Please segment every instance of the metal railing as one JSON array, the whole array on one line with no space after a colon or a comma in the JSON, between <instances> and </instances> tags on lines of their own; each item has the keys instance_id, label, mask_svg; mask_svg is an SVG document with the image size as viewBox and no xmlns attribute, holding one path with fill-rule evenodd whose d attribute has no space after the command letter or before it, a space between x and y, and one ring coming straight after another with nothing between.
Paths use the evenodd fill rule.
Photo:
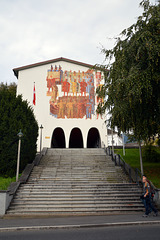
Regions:
<instances>
[{"instance_id":1,"label":"metal railing","mask_svg":"<svg viewBox=\"0 0 160 240\"><path fill-rule=\"evenodd\" d=\"M141 188L143 184L142 181L142 174L138 168L134 169L128 164L125 162L121 155L117 154L114 154L111 147L106 147L104 143L102 143L102 149L103 147L107 155L111 156L112 161L114 162L115 166L121 166L126 174L129 176L129 181L132 182L137 183ZM150 180L150 183L155 192L155 194L153 199L154 203L159 207L160 210L160 189L158 189L154 186L152 182Z\"/></svg>"},{"instance_id":2,"label":"metal railing","mask_svg":"<svg viewBox=\"0 0 160 240\"><path fill-rule=\"evenodd\" d=\"M137 185L142 185L142 175L139 169L138 168L134 169L128 164L125 162L121 155L117 154L115 154L113 153L111 148L109 147L106 148L104 142L102 146L103 147L107 155L111 156L112 161L114 162L115 166L119 166L123 168L124 172L129 176L129 182L133 182L139 184Z\"/></svg>"}]
</instances>

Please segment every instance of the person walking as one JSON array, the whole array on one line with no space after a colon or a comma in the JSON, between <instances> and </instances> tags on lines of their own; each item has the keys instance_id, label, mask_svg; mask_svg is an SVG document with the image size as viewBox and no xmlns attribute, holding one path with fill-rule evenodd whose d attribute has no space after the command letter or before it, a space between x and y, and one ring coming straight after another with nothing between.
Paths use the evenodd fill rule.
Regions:
<instances>
[{"instance_id":1,"label":"person walking","mask_svg":"<svg viewBox=\"0 0 160 240\"><path fill-rule=\"evenodd\" d=\"M143 201L145 208L145 215L144 213L143 217L148 217L149 213L153 210L154 211L154 215L152 216L158 216L158 211L154 206L151 199L150 184L149 184L145 175L143 175L143 179L142 179L144 186L144 190Z\"/></svg>"}]
</instances>

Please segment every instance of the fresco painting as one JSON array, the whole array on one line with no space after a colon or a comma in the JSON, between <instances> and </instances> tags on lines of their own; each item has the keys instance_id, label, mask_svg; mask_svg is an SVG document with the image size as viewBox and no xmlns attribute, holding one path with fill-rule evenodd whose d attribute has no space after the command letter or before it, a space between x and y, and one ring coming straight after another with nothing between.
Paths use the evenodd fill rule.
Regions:
<instances>
[{"instance_id":1,"label":"fresco painting","mask_svg":"<svg viewBox=\"0 0 160 240\"><path fill-rule=\"evenodd\" d=\"M82 71L74 72L76 71L63 71L61 66L57 67L55 64L54 69L51 64L51 68L48 70L46 79L47 83L47 96L50 96L50 114L57 118L81 118L92 119L95 109L95 90L94 77L93 70L89 69L86 72ZM101 77L101 72L95 74L96 80L96 87L100 85Z\"/></svg>"}]
</instances>

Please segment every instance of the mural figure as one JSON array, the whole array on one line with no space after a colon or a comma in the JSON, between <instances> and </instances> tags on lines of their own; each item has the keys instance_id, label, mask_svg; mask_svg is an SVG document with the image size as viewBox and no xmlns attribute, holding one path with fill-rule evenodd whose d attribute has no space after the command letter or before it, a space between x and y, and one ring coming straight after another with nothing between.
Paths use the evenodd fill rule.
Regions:
<instances>
[{"instance_id":1,"label":"mural figure","mask_svg":"<svg viewBox=\"0 0 160 240\"><path fill-rule=\"evenodd\" d=\"M86 83L84 78L82 82L80 82L80 83L81 96L83 96L83 92L85 97L86 95L86 91L87 83Z\"/></svg>"},{"instance_id":2,"label":"mural figure","mask_svg":"<svg viewBox=\"0 0 160 240\"><path fill-rule=\"evenodd\" d=\"M95 77L96 75L96 88L99 84L100 85L101 80L102 80L101 76L101 72L96 72Z\"/></svg>"},{"instance_id":3,"label":"mural figure","mask_svg":"<svg viewBox=\"0 0 160 240\"><path fill-rule=\"evenodd\" d=\"M76 78L73 83L72 81L72 90L73 96L76 95L77 95L77 85Z\"/></svg>"},{"instance_id":4,"label":"mural figure","mask_svg":"<svg viewBox=\"0 0 160 240\"><path fill-rule=\"evenodd\" d=\"M67 97L70 89L70 84L67 80L67 78L66 78L62 85L62 90L64 93L64 97L66 92L67 93Z\"/></svg>"},{"instance_id":5,"label":"mural figure","mask_svg":"<svg viewBox=\"0 0 160 240\"><path fill-rule=\"evenodd\" d=\"M61 83L62 78L63 74L63 72L61 68L61 66L59 66L59 70L55 64L55 68L54 70L52 64L51 66L51 70L48 70L47 79L46 77L47 83L48 92L47 96L48 94L49 96L50 90L52 87L52 86L56 84Z\"/></svg>"},{"instance_id":6,"label":"mural figure","mask_svg":"<svg viewBox=\"0 0 160 240\"><path fill-rule=\"evenodd\" d=\"M91 119L92 107L92 103L90 102L89 101L86 105L86 119L89 118Z\"/></svg>"},{"instance_id":7,"label":"mural figure","mask_svg":"<svg viewBox=\"0 0 160 240\"><path fill-rule=\"evenodd\" d=\"M67 114L67 118L73 118L73 106L74 102L73 104L72 99L70 96L70 98L66 105L68 111Z\"/></svg>"},{"instance_id":8,"label":"mural figure","mask_svg":"<svg viewBox=\"0 0 160 240\"><path fill-rule=\"evenodd\" d=\"M82 118L86 117L86 119L91 119L94 113L95 107L95 90L93 70L89 70L85 72L79 70L78 72L74 71L66 71L68 70L63 71L61 66L57 67L55 64L54 68L51 64L51 68L47 72L47 79L46 77L47 85L47 96L50 96L50 114L57 118ZM101 74L97 72L95 76L96 76L96 86L100 84Z\"/></svg>"},{"instance_id":9,"label":"mural figure","mask_svg":"<svg viewBox=\"0 0 160 240\"><path fill-rule=\"evenodd\" d=\"M59 110L58 117L59 118L65 118L65 103L64 103L62 98L61 98L58 103L57 106Z\"/></svg>"},{"instance_id":10,"label":"mural figure","mask_svg":"<svg viewBox=\"0 0 160 240\"><path fill-rule=\"evenodd\" d=\"M78 100L77 106L78 110L78 114L77 118L83 118L83 111L82 113L83 103L81 99L80 100L79 102Z\"/></svg>"},{"instance_id":11,"label":"mural figure","mask_svg":"<svg viewBox=\"0 0 160 240\"><path fill-rule=\"evenodd\" d=\"M56 100L58 93L58 88L55 83L54 83L52 87L50 88L52 88L51 95L51 102L54 102L52 103L56 102Z\"/></svg>"}]
</instances>

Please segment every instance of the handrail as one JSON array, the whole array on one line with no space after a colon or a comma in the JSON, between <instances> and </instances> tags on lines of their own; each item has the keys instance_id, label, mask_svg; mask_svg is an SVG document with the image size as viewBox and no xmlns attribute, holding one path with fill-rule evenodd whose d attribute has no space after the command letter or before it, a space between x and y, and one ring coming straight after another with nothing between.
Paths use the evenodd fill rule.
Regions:
<instances>
[{"instance_id":1,"label":"handrail","mask_svg":"<svg viewBox=\"0 0 160 240\"><path fill-rule=\"evenodd\" d=\"M126 174L129 176L129 182L134 182L138 184L139 185L143 184L142 183L142 175L140 171L138 170L140 169L135 169L135 170L128 164L127 164L120 154L115 154L113 153L111 148L109 147L105 147L105 143L104 146L104 148L107 155L111 156L112 160L115 164L115 166L121 166Z\"/></svg>"},{"instance_id":2,"label":"handrail","mask_svg":"<svg viewBox=\"0 0 160 240\"><path fill-rule=\"evenodd\" d=\"M113 153L111 148L109 147L105 147L105 143L104 146L104 147L106 154L112 157L112 161L114 161L116 167L117 165L123 167L124 171L129 175L130 182L132 182L132 181L138 184L138 185L142 185L143 183L142 184L142 179L143 175L142 174L138 168L133 169L130 165L126 163L122 156L119 154L115 154ZM150 180L150 183L153 189L155 190L157 189Z\"/></svg>"},{"instance_id":3,"label":"handrail","mask_svg":"<svg viewBox=\"0 0 160 240\"><path fill-rule=\"evenodd\" d=\"M106 155L108 155L112 157L112 161L114 161L116 167L116 165L123 167L125 172L129 175L129 179L131 183L132 182L139 184L138 185L142 187L143 183L142 184L142 179L143 175L142 174L138 168L134 169L128 164L125 162L121 155L113 153L111 148L110 147L106 147L104 143L104 148ZM154 186L152 182L150 180L150 183L155 192L154 198L153 200L159 207L160 205L160 189L158 189Z\"/></svg>"}]
</instances>

